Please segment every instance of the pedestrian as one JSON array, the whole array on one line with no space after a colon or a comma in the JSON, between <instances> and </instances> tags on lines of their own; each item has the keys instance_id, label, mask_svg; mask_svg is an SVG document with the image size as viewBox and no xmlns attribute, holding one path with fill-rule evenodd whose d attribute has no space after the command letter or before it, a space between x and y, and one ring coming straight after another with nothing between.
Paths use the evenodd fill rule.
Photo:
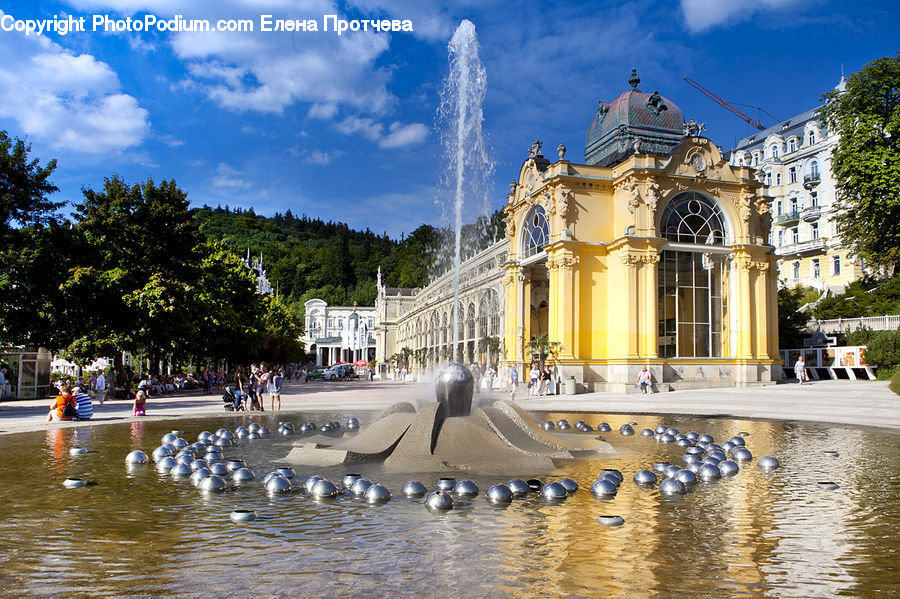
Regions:
<instances>
[{"instance_id":1,"label":"pedestrian","mask_svg":"<svg viewBox=\"0 0 900 599\"><path fill-rule=\"evenodd\" d=\"M46 422L62 421L70 421L76 418L77 414L75 400L73 395L71 386L66 385L61 388L60 393L50 404L50 409L47 415Z\"/></svg>"},{"instance_id":2,"label":"pedestrian","mask_svg":"<svg viewBox=\"0 0 900 599\"><path fill-rule=\"evenodd\" d=\"M269 376L267 383L267 389L270 399L271 410L281 410L281 390L284 378L283 370L279 369L268 372Z\"/></svg>"},{"instance_id":3,"label":"pedestrian","mask_svg":"<svg viewBox=\"0 0 900 599\"><path fill-rule=\"evenodd\" d=\"M136 394L134 400L133 404L132 417L145 416L145 405L147 397L146 393L143 389L139 389Z\"/></svg>"},{"instance_id":4,"label":"pedestrian","mask_svg":"<svg viewBox=\"0 0 900 599\"><path fill-rule=\"evenodd\" d=\"M208 396L211 392L211 388L213 380L213 375L209 366L207 365L202 375L202 380L204 388L204 394Z\"/></svg>"},{"instance_id":5,"label":"pedestrian","mask_svg":"<svg viewBox=\"0 0 900 599\"><path fill-rule=\"evenodd\" d=\"M544 396L548 395L550 392L552 374L549 366L545 366L544 370L542 371L540 376L541 386L541 395Z\"/></svg>"},{"instance_id":6,"label":"pedestrian","mask_svg":"<svg viewBox=\"0 0 900 599\"><path fill-rule=\"evenodd\" d=\"M639 374L637 381L637 386L642 393L652 393L652 378L651 374L648 370L647 366L644 366Z\"/></svg>"},{"instance_id":7,"label":"pedestrian","mask_svg":"<svg viewBox=\"0 0 900 599\"><path fill-rule=\"evenodd\" d=\"M804 381L809 381L808 374L806 370L805 359L802 353L798 358L794 365L795 375L800 385L804 384Z\"/></svg>"},{"instance_id":8,"label":"pedestrian","mask_svg":"<svg viewBox=\"0 0 900 599\"><path fill-rule=\"evenodd\" d=\"M264 400L263 396L267 388L270 377L270 373L267 369L267 365L264 363L260 363L259 368L256 374L255 392L258 399L258 405L259 411L264 411Z\"/></svg>"},{"instance_id":9,"label":"pedestrian","mask_svg":"<svg viewBox=\"0 0 900 599\"><path fill-rule=\"evenodd\" d=\"M73 387L72 392L76 405L77 420L88 420L92 418L93 412L92 401L90 395L84 392L78 387Z\"/></svg>"},{"instance_id":10,"label":"pedestrian","mask_svg":"<svg viewBox=\"0 0 900 599\"><path fill-rule=\"evenodd\" d=\"M528 386L531 395L535 396L539 394L539 387L540 371L538 367L537 363L532 363L529 375L529 382Z\"/></svg>"},{"instance_id":11,"label":"pedestrian","mask_svg":"<svg viewBox=\"0 0 900 599\"><path fill-rule=\"evenodd\" d=\"M511 389L511 400L515 401L516 397L517 389L519 381L519 376L517 368L515 365L512 365L509 372L509 382Z\"/></svg>"},{"instance_id":12,"label":"pedestrian","mask_svg":"<svg viewBox=\"0 0 900 599\"><path fill-rule=\"evenodd\" d=\"M94 385L97 395L97 399L100 406L103 406L104 401L107 387L106 378L103 371L101 370L96 377L96 381Z\"/></svg>"}]
</instances>

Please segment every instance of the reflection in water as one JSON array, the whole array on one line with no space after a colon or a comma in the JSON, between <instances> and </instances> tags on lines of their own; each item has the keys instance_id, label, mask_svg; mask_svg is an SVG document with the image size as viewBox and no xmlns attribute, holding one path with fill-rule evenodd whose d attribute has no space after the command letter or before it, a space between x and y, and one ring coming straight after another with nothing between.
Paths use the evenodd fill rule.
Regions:
<instances>
[{"instance_id":1,"label":"reflection in water","mask_svg":"<svg viewBox=\"0 0 900 599\"><path fill-rule=\"evenodd\" d=\"M900 589L886 562L898 549L892 533L900 526L897 435L830 426L670 417L664 420L682 431L709 432L722 442L742 430L756 458L769 454L779 457L783 468L768 474L747 463L735 477L698 486L685 496L666 498L632 483L632 473L660 461L680 463L681 449L638 436L620 437L617 426L636 419L641 427L659 424L652 416L550 414L547 418L609 422L614 431L604 436L624 452L610 459L569 461L542 478L569 476L582 488L562 504L549 506L534 495L505 507L493 507L481 497L462 501L448 513L430 513L420 500L404 499L398 490L409 477L385 471L377 464L355 465L354 470L391 488L395 498L385 505L371 506L351 495L316 504L303 493L268 498L260 479L286 455L293 439L273 436L225 452L248 460L259 478L252 484L215 496L203 496L195 487L157 472L153 464L126 468L123 456L136 447L151 452L172 423L142 421L120 426L79 427L0 437L0 498L5 516L0 522L0 546L5 584L31 595L268 595L343 596L362 591L382 596L454 594L490 597L553 596L629 596L780 597L897 595ZM602 500L592 497L588 488L603 467L619 468L626 477L616 497ZM190 441L201 431L250 423L250 416L178 422ZM456 476L473 479L484 492L492 483L542 473L512 472L506 477L485 477L467 471ZM234 525L227 514L236 507L255 509L261 518L247 525ZM339 481L345 468L298 469L298 479L315 472ZM626 523L617 529L600 526L595 519L608 513L624 516ZM86 477L90 486L68 491L60 485L66 476ZM277 416L254 416L252 420L277 429ZM836 492L819 489L821 479L839 482ZM430 488L444 471L420 478ZM89 453L72 457L70 447L87 447Z\"/></svg>"}]
</instances>

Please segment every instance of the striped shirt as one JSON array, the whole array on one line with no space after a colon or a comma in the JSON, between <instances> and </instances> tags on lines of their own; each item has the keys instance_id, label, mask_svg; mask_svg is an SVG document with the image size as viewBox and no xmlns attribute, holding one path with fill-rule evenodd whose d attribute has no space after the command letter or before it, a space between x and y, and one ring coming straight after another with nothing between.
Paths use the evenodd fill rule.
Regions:
<instances>
[{"instance_id":1,"label":"striped shirt","mask_svg":"<svg viewBox=\"0 0 900 599\"><path fill-rule=\"evenodd\" d=\"M75 395L77 418L83 420L90 419L93 414L92 402L90 396L85 393L80 393Z\"/></svg>"}]
</instances>

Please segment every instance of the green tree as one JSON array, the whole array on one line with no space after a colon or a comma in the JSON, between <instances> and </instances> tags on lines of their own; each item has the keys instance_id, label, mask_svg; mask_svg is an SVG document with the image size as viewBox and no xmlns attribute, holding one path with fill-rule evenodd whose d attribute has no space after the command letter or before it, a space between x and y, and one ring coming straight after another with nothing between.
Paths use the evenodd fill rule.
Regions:
<instances>
[{"instance_id":1,"label":"green tree","mask_svg":"<svg viewBox=\"0 0 900 599\"><path fill-rule=\"evenodd\" d=\"M62 203L49 201L48 196L59 190L49 180L56 167L56 160L51 160L42 168L37 159L28 159L32 147L19 139L11 140L6 131L0 131L0 241L6 241L4 238L14 226L25 226L39 224L53 216Z\"/></svg>"},{"instance_id":2,"label":"green tree","mask_svg":"<svg viewBox=\"0 0 900 599\"><path fill-rule=\"evenodd\" d=\"M561 348L561 343L550 341L548 334L541 334L533 336L527 344L528 349L533 353L538 355L541 368L543 369L547 358L556 356Z\"/></svg>"},{"instance_id":3,"label":"green tree","mask_svg":"<svg viewBox=\"0 0 900 599\"><path fill-rule=\"evenodd\" d=\"M810 317L809 313L800 310L808 290L798 286L796 287L786 287L779 289L777 293L778 309L779 341L779 349L801 348L804 335L803 330Z\"/></svg>"},{"instance_id":4,"label":"green tree","mask_svg":"<svg viewBox=\"0 0 900 599\"><path fill-rule=\"evenodd\" d=\"M822 111L822 116L827 127L840 135L840 140L833 152L833 169L838 191L838 210L834 218L838 225L842 239L853 251L870 265L895 271L900 263L900 53L872 61L847 80L845 91L833 90L823 95L826 104Z\"/></svg>"}]
</instances>

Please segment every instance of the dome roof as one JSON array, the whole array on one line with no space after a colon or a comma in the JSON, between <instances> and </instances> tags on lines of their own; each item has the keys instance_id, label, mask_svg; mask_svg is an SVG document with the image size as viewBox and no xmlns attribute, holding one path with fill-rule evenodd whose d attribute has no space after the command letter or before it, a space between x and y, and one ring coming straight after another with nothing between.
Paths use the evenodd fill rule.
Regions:
<instances>
[{"instance_id":1,"label":"dome roof","mask_svg":"<svg viewBox=\"0 0 900 599\"><path fill-rule=\"evenodd\" d=\"M588 130L586 138L585 159L587 163L607 166L619 161L629 154L634 153L635 140L640 140L639 147L641 153L665 153L678 144L683 136L684 117L677 105L657 92L647 93L641 91L636 87L640 80L633 69L629 82L633 87L608 104L599 103L597 112Z\"/></svg>"}]
</instances>

